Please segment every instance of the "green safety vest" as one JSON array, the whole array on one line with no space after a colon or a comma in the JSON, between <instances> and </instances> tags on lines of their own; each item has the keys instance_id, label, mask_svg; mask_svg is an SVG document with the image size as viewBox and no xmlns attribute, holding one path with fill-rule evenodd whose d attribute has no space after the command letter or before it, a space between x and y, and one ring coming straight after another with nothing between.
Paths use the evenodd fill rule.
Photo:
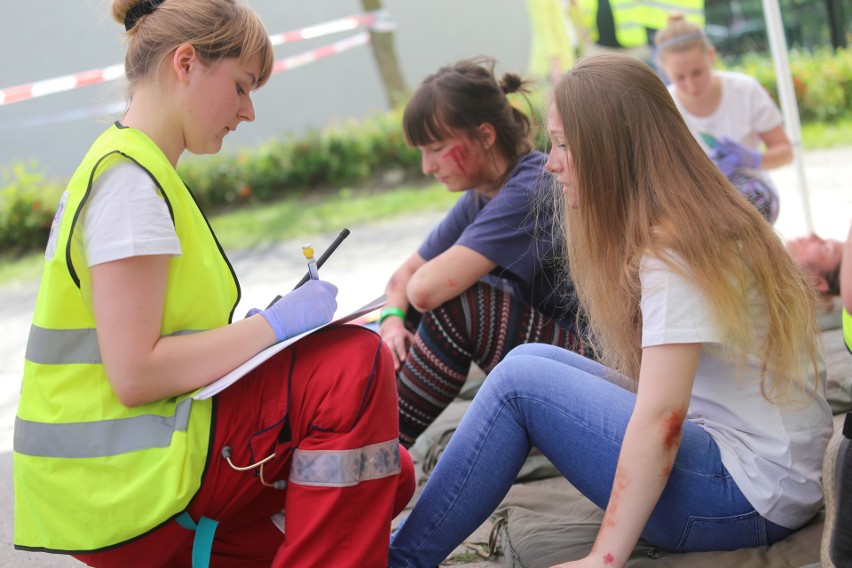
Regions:
<instances>
[{"instance_id":1,"label":"green safety vest","mask_svg":"<svg viewBox=\"0 0 852 568\"><path fill-rule=\"evenodd\" d=\"M646 7L644 15L645 19L644 23L647 28L658 30L663 29L668 23L669 14L673 12L678 12L683 14L686 19L703 29L705 24L704 5L704 0L643 0Z\"/></svg>"},{"instance_id":2,"label":"green safety vest","mask_svg":"<svg viewBox=\"0 0 852 568\"><path fill-rule=\"evenodd\" d=\"M648 45L648 38L645 21L647 8L642 0L608 0L612 11L615 30L615 37L620 46L624 48L633 48ZM597 16L599 4L599 0L579 0L578 4L583 26L587 31L592 42L598 43L599 37L597 22Z\"/></svg>"},{"instance_id":3,"label":"green safety vest","mask_svg":"<svg viewBox=\"0 0 852 568\"><path fill-rule=\"evenodd\" d=\"M23 380L14 433L15 548L69 552L93 551L121 543L145 533L182 513L198 490L206 467L212 434L213 400L192 401L191 393L129 409L120 403L107 380L98 345L91 302L91 281L83 253L71 237L94 180L117 160L130 159L150 173L169 207L183 254L171 257L161 332L163 336L227 326L241 294L234 271L193 197L160 149L140 131L114 125L98 138L71 179L55 217L26 353Z\"/></svg>"}]
</instances>

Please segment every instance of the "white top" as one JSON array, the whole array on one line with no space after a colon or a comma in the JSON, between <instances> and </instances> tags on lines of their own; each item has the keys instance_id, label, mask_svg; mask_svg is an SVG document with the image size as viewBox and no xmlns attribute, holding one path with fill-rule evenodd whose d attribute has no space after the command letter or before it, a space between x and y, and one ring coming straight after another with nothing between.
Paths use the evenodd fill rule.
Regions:
<instances>
[{"instance_id":1,"label":"white top","mask_svg":"<svg viewBox=\"0 0 852 568\"><path fill-rule=\"evenodd\" d=\"M709 433L720 449L721 460L744 495L760 514L775 524L792 529L801 527L821 509L823 496L821 482L823 455L833 428L831 411L824 398L824 376L819 394L806 405L774 404L765 400L761 393L759 378L760 360L751 354L739 362L724 356L720 332L714 322L711 306L706 296L656 258L644 257L640 266L641 306L643 320L642 347L676 343L703 343L702 352L696 374L687 420L699 425ZM752 294L752 317L758 329L766 327L766 320L758 294Z\"/></svg>"},{"instance_id":2,"label":"white top","mask_svg":"<svg viewBox=\"0 0 852 568\"><path fill-rule=\"evenodd\" d=\"M668 87L677 107L693 135L708 155L712 152L700 136L700 132L711 134L717 139L724 136L742 145L757 150L762 149L759 134L768 132L783 124L783 117L780 110L768 93L758 81L751 76L736 72L726 71L715 71L721 82L721 98L718 106L711 115L699 117L686 110L676 97L677 88L673 83ZM749 170L750 175L757 175L766 180L764 173L759 170Z\"/></svg>"},{"instance_id":3,"label":"white top","mask_svg":"<svg viewBox=\"0 0 852 568\"><path fill-rule=\"evenodd\" d=\"M75 231L74 238L79 240L86 255L88 267L111 261L136 256L163 254L181 255L180 243L166 203L153 179L142 167L131 161L125 160L108 169L95 182L81 214L82 230Z\"/></svg>"}]
</instances>

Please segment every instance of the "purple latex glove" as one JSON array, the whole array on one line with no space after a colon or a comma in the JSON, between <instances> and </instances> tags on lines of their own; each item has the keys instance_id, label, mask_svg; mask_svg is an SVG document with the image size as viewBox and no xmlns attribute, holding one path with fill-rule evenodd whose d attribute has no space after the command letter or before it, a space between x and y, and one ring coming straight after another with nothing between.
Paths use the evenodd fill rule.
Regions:
<instances>
[{"instance_id":1,"label":"purple latex glove","mask_svg":"<svg viewBox=\"0 0 852 568\"><path fill-rule=\"evenodd\" d=\"M733 141L726 137L721 137L718 141L711 155L711 158L726 177L730 177L738 168L745 168L756 169L760 167L762 156L760 151L749 148Z\"/></svg>"},{"instance_id":2,"label":"purple latex glove","mask_svg":"<svg viewBox=\"0 0 852 568\"><path fill-rule=\"evenodd\" d=\"M337 307L336 295L338 291L337 287L327 281L319 280L308 280L305 284L283 296L269 307L264 310L253 309L249 311L248 316L259 313L263 316L274 330L277 342L279 342L330 322Z\"/></svg>"}]
</instances>

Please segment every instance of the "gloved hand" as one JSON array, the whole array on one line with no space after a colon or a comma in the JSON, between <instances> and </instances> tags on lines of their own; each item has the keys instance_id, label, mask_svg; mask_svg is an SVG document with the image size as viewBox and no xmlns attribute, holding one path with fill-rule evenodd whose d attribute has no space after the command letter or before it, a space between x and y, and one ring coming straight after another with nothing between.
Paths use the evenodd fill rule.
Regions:
<instances>
[{"instance_id":1,"label":"gloved hand","mask_svg":"<svg viewBox=\"0 0 852 568\"><path fill-rule=\"evenodd\" d=\"M327 281L319 280L309 280L305 284L283 296L269 307L264 310L253 309L248 312L249 316L259 313L263 316L274 330L277 343L330 322L337 307L336 296L338 291L337 287Z\"/></svg>"},{"instance_id":2,"label":"gloved hand","mask_svg":"<svg viewBox=\"0 0 852 568\"><path fill-rule=\"evenodd\" d=\"M737 168L747 168L754 169L759 168L762 157L760 151L749 148L731 140L726 137L721 137L718 141L711 155L711 159L716 163L720 170L726 177L730 177Z\"/></svg>"}]
</instances>

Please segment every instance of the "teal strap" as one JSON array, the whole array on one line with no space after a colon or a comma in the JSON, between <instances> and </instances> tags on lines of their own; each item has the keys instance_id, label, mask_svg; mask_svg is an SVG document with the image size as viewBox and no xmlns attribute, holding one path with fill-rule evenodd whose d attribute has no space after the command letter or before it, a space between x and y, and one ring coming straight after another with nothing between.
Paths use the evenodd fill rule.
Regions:
<instances>
[{"instance_id":1,"label":"teal strap","mask_svg":"<svg viewBox=\"0 0 852 568\"><path fill-rule=\"evenodd\" d=\"M175 519L184 529L195 531L192 554L192 568L208 568L210 564L210 559L215 532L218 525L218 521L202 516L197 525L192 519L187 512L184 512Z\"/></svg>"}]
</instances>

